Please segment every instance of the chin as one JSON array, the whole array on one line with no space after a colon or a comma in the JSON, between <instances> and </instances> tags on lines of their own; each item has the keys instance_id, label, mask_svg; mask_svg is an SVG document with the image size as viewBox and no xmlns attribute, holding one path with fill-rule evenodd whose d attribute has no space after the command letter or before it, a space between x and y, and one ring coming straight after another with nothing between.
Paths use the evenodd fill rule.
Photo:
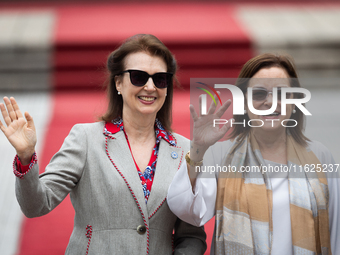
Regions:
<instances>
[{"instance_id":1,"label":"chin","mask_svg":"<svg viewBox=\"0 0 340 255\"><path fill-rule=\"evenodd\" d=\"M142 109L139 111L141 115L145 115L146 116L150 115L154 115L156 116L158 111L160 110L158 109Z\"/></svg>"}]
</instances>

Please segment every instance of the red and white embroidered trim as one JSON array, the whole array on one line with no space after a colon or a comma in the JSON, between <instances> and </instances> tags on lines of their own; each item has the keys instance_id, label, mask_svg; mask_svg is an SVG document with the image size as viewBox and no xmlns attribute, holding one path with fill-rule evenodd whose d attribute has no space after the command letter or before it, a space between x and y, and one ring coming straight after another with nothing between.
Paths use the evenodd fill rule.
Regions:
<instances>
[{"instance_id":1,"label":"red and white embroidered trim","mask_svg":"<svg viewBox=\"0 0 340 255\"><path fill-rule=\"evenodd\" d=\"M32 157L32 159L29 165L29 166L28 170L23 173L22 174L19 170L18 172L17 166L17 162L19 159L20 158L16 155L13 162L13 171L16 177L21 178L19 179L23 179L26 174L31 170L38 160L35 152Z\"/></svg>"},{"instance_id":2,"label":"red and white embroidered trim","mask_svg":"<svg viewBox=\"0 0 340 255\"><path fill-rule=\"evenodd\" d=\"M86 255L88 255L89 249L90 244L92 236L92 227L91 225L87 225L86 228L86 236L89 240L88 241L86 252Z\"/></svg>"},{"instance_id":3,"label":"red and white embroidered trim","mask_svg":"<svg viewBox=\"0 0 340 255\"><path fill-rule=\"evenodd\" d=\"M150 216L148 217L149 221L151 218L158 210L166 200L166 198L164 198L164 199L161 203L151 215L150 213Z\"/></svg>"}]
</instances>

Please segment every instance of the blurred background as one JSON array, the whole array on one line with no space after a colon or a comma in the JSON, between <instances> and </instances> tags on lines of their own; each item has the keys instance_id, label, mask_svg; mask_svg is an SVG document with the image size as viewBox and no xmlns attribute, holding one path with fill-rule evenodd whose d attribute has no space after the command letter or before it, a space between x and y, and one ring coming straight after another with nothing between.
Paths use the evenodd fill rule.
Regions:
<instances>
[{"instance_id":1,"label":"blurred background","mask_svg":"<svg viewBox=\"0 0 340 255\"><path fill-rule=\"evenodd\" d=\"M284 1L280 0L246 1L171 1L167 0L141 1L47 1L12 0L0 2L0 97L15 96L22 111L28 111L34 118L38 134L37 152L40 168L44 168L52 156L60 147L72 126L77 123L96 121L106 108L105 90L103 85L107 77L105 65L108 54L130 36L140 33L151 33L163 41L176 57L180 67L178 77L183 89L176 89L174 97L173 128L178 133L190 138L189 92L190 78L236 77L243 64L252 57L263 52L290 53L295 60L303 86L311 91L312 97L306 108L313 114L307 118L306 133L309 138L320 141L330 149L337 163L340 162L339 138L340 80L340 1L313 0ZM14 186L15 178L11 170L15 152L2 134L0 136L0 255L23 255L64 254L73 225L74 212L68 198L48 215L35 219L28 219L23 216L15 198ZM207 238L210 247L214 223L212 219L206 226Z\"/></svg>"}]
</instances>

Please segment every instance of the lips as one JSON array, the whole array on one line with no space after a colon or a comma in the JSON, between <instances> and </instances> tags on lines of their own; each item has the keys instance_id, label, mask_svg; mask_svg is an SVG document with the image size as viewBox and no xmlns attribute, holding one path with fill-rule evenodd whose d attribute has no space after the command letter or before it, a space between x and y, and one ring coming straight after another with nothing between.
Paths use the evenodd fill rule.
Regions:
<instances>
[{"instance_id":1,"label":"lips","mask_svg":"<svg viewBox=\"0 0 340 255\"><path fill-rule=\"evenodd\" d=\"M147 102L151 102L156 100L156 97L150 96L138 96L138 98L142 100Z\"/></svg>"},{"instance_id":2,"label":"lips","mask_svg":"<svg viewBox=\"0 0 340 255\"><path fill-rule=\"evenodd\" d=\"M281 115L281 113L277 111L273 112L274 113L267 115L263 115L259 117L262 119L279 119Z\"/></svg>"},{"instance_id":3,"label":"lips","mask_svg":"<svg viewBox=\"0 0 340 255\"><path fill-rule=\"evenodd\" d=\"M279 116L280 114L280 113L276 111L273 113L266 116Z\"/></svg>"}]
</instances>

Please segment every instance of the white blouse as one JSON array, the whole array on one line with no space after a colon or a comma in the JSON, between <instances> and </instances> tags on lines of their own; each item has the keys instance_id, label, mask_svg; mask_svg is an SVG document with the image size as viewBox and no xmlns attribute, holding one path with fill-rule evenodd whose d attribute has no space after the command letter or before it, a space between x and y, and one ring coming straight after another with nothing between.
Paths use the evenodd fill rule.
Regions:
<instances>
[{"instance_id":1,"label":"white blouse","mask_svg":"<svg viewBox=\"0 0 340 255\"><path fill-rule=\"evenodd\" d=\"M217 189L217 181L218 173L200 172L196 181L195 187L193 193L185 160L176 174L168 191L167 202L171 210L175 214L181 219L195 226L201 226L208 222L215 214L215 205ZM289 255L293 254L293 250L291 230L290 209L288 182L288 176L282 176L279 178L270 178L272 186L273 202L273 234L272 255ZM332 254L340 255L340 191L339 166L337 178L332 177L326 173L329 191L329 213L330 233ZM229 141L219 142L209 148L204 157L204 166L208 166L223 165L223 158L229 151L231 144L230 140ZM327 148L319 142L314 141L309 143L309 147L317 157L322 164L335 164L333 157ZM273 165L278 164L267 160L266 163ZM213 246L210 255L214 255Z\"/></svg>"}]
</instances>

